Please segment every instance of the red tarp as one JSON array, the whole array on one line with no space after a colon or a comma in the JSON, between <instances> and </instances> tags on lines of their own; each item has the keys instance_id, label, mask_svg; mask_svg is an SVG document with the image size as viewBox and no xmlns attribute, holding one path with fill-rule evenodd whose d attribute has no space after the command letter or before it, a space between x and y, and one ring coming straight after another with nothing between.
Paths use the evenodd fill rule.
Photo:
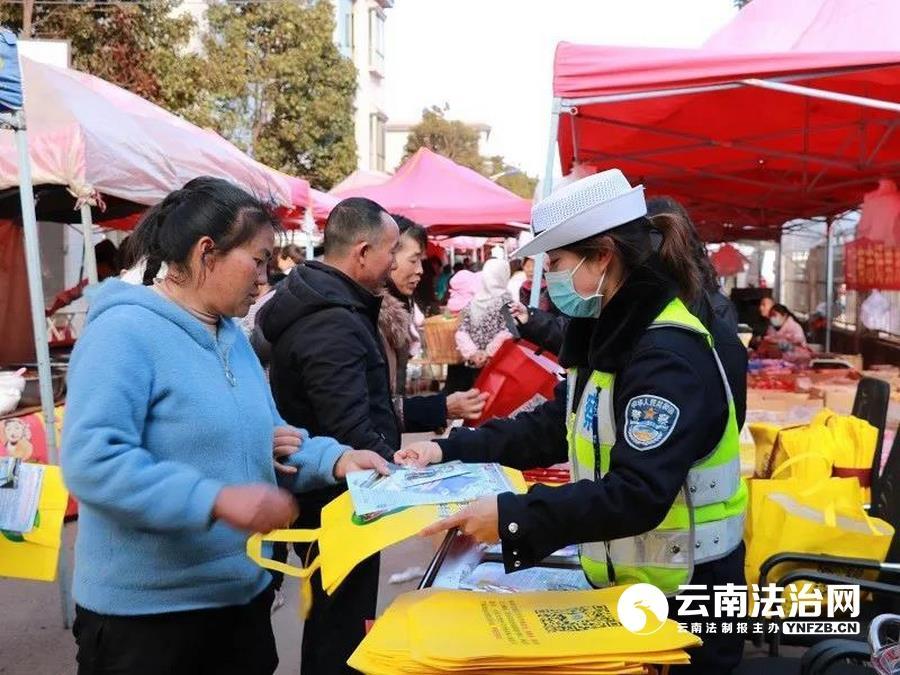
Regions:
<instances>
[{"instance_id":1,"label":"red tarp","mask_svg":"<svg viewBox=\"0 0 900 675\"><path fill-rule=\"evenodd\" d=\"M340 199L351 197L366 197L375 201L392 213L403 215L427 227L430 235L454 235L467 234L487 236L514 236L527 227L516 223L530 223L531 202L516 195L479 174L425 148L420 148L396 173L390 180L379 185L359 186L331 194Z\"/></svg>"},{"instance_id":2,"label":"red tarp","mask_svg":"<svg viewBox=\"0 0 900 675\"><path fill-rule=\"evenodd\" d=\"M898 113L743 85L741 81L753 78L786 81L792 84L895 102L900 101L900 35L896 31L897 1L801 0L802 7L786 12L783 0L754 0L714 42L720 48L685 50L586 46L562 43L557 48L554 69L554 93L563 104L558 137L564 174L578 163L620 167L634 183L643 183L651 194L670 194L684 203L708 240L776 237L783 222L800 217L833 215L859 205L863 194L876 186L879 178L900 175L900 134L894 134ZM822 51L787 51L798 44ZM839 52L828 41L840 33ZM598 101L582 100L616 95L616 100ZM768 27L777 26L770 46ZM789 34L800 36L799 44L784 37ZM880 37L870 44L870 33Z\"/></svg>"},{"instance_id":3,"label":"red tarp","mask_svg":"<svg viewBox=\"0 0 900 675\"><path fill-rule=\"evenodd\" d=\"M24 233L21 226L9 220L0 220L0 300L0 363L31 362L35 360L34 339L28 290L27 272L25 266Z\"/></svg>"}]
</instances>

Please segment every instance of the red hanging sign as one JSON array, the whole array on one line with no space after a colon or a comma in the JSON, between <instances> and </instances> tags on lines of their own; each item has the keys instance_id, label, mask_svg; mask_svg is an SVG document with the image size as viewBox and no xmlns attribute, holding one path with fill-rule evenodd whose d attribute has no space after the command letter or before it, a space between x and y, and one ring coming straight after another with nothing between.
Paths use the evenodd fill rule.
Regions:
<instances>
[{"instance_id":1,"label":"red hanging sign","mask_svg":"<svg viewBox=\"0 0 900 675\"><path fill-rule=\"evenodd\" d=\"M865 291L872 290L900 290L900 247L889 246L879 242L874 242L867 239L859 239L845 245L844 256L844 273L847 290Z\"/></svg>"}]
</instances>

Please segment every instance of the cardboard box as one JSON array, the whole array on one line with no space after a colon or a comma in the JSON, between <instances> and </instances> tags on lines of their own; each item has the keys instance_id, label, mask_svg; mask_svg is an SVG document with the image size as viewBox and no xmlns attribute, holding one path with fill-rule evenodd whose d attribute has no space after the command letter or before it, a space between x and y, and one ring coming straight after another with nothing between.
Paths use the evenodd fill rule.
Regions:
<instances>
[{"instance_id":1,"label":"cardboard box","mask_svg":"<svg viewBox=\"0 0 900 675\"><path fill-rule=\"evenodd\" d=\"M824 396L820 393L801 393L756 389L750 388L747 392L747 410L784 411L796 406L811 406L821 408L824 404Z\"/></svg>"},{"instance_id":2,"label":"cardboard box","mask_svg":"<svg viewBox=\"0 0 900 675\"><path fill-rule=\"evenodd\" d=\"M821 396L799 393L752 389L748 389L747 412L747 422L766 422L782 426L789 426L809 423L813 418L824 406L824 400Z\"/></svg>"}]
</instances>

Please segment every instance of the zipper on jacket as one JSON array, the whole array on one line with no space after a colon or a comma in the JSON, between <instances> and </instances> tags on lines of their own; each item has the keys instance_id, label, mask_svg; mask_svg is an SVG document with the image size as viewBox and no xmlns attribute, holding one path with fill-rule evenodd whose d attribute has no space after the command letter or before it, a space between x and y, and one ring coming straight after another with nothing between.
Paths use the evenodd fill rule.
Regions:
<instances>
[{"instance_id":1,"label":"zipper on jacket","mask_svg":"<svg viewBox=\"0 0 900 675\"><path fill-rule=\"evenodd\" d=\"M216 351L223 365L224 373L227 381L232 387L236 387L236 379L229 365L227 352L221 349L219 345L218 339L216 339Z\"/></svg>"}]
</instances>

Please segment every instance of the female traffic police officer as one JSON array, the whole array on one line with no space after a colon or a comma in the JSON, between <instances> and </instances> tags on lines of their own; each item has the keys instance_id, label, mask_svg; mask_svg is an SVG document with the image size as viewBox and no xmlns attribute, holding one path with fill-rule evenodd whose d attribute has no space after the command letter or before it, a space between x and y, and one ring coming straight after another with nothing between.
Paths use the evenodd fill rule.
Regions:
<instances>
[{"instance_id":1,"label":"female traffic police officer","mask_svg":"<svg viewBox=\"0 0 900 675\"><path fill-rule=\"evenodd\" d=\"M414 444L396 455L397 462L421 464L445 461L496 462L522 469L547 466L570 459L572 483L558 488L537 485L526 495L505 494L482 499L423 532L428 535L455 527L483 542L501 540L505 567L510 572L534 565L562 546L579 543L582 568L593 586L644 582L656 585L671 598L683 584L700 584L711 598L714 585L744 584L742 539L746 489L740 478L738 429L730 389L707 328L686 308L702 289L686 234L677 218L649 222L642 187L632 188L619 170L612 169L567 185L534 207L532 222L536 238L516 253L520 256L549 252L548 291L557 308L573 317L559 357L569 376L557 389L555 399L528 413L487 423L476 430L458 430L445 440ZM704 646L692 653L691 672L726 674L740 661L744 636L733 634L703 634ZM681 603L670 599L670 618L691 622L676 614Z\"/></svg>"}]
</instances>

